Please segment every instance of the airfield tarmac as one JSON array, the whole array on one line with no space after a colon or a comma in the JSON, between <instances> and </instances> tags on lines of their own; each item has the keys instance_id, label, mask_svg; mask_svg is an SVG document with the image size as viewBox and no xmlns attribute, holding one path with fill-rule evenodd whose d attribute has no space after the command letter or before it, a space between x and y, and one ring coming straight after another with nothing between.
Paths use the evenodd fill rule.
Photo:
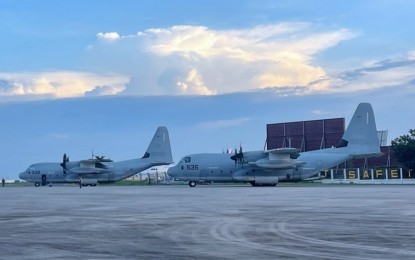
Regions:
<instances>
[{"instance_id":1,"label":"airfield tarmac","mask_svg":"<svg viewBox=\"0 0 415 260\"><path fill-rule=\"evenodd\" d=\"M241 185L200 185L193 189L185 185L158 186L104 186L79 188L75 186L33 187L12 187L0 188L1 207L0 212L0 259L240 259L415 259L415 187L410 185L310 185L300 186L292 185L260 188Z\"/></svg>"}]
</instances>

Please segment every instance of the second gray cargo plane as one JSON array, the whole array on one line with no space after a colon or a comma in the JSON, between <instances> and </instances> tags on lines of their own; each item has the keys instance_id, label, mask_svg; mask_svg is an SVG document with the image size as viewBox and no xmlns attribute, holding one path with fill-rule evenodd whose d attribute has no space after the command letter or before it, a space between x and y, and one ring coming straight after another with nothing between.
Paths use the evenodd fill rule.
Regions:
<instances>
[{"instance_id":1,"label":"second gray cargo plane","mask_svg":"<svg viewBox=\"0 0 415 260\"><path fill-rule=\"evenodd\" d=\"M101 158L69 162L68 158L65 155L62 163L56 162L38 163L30 165L27 170L19 174L20 178L29 182L34 182L35 186L45 185L48 183L79 183L80 187L83 185L89 185L94 186L98 183L109 183L118 181L127 178L148 168L155 166L171 164L173 162L171 149L168 131L166 127L158 127L147 150L142 158L128 160L115 162Z\"/></svg>"},{"instance_id":2,"label":"second gray cargo plane","mask_svg":"<svg viewBox=\"0 0 415 260\"><path fill-rule=\"evenodd\" d=\"M354 158L371 157L380 155L380 148L373 110L369 103L361 103L357 108L351 120L340 144L336 147L299 153L297 149L291 148L282 148L265 151L256 151L240 152L233 155L224 153L198 154L194 154L183 157L177 165L168 169L168 175L176 179L188 181L190 187L195 187L198 181L237 181L248 182L255 186L263 185L274 186L280 181L294 180L303 180L315 176L321 171L331 168L341 163Z\"/></svg>"}]
</instances>

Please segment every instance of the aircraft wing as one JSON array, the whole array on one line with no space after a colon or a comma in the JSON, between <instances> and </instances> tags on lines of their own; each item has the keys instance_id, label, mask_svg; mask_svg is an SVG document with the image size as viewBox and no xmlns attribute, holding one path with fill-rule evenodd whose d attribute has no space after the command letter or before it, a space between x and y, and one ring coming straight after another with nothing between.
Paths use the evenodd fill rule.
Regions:
<instances>
[{"instance_id":1,"label":"aircraft wing","mask_svg":"<svg viewBox=\"0 0 415 260\"><path fill-rule=\"evenodd\" d=\"M98 160L96 159L87 159L89 160L84 160L80 161L80 166L74 167L69 170L73 173L82 175L83 174L100 174L110 172L110 170L106 168L106 166Z\"/></svg>"},{"instance_id":2,"label":"aircraft wing","mask_svg":"<svg viewBox=\"0 0 415 260\"><path fill-rule=\"evenodd\" d=\"M262 168L275 169L284 169L295 168L303 166L306 163L297 160L299 153L298 155L299 150L295 148L279 148L270 150L263 152L268 154L268 158L263 158L251 163L257 166Z\"/></svg>"},{"instance_id":3,"label":"aircraft wing","mask_svg":"<svg viewBox=\"0 0 415 260\"><path fill-rule=\"evenodd\" d=\"M299 153L299 149L295 148L275 148L277 149L273 149L265 151L264 153L268 153L270 157L276 155L274 156L287 155L297 154Z\"/></svg>"}]
</instances>

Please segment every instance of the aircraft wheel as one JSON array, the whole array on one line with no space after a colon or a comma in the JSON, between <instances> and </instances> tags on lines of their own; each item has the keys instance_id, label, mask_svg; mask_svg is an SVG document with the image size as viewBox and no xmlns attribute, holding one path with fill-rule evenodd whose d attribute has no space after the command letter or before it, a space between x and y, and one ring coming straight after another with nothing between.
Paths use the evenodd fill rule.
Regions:
<instances>
[{"instance_id":1,"label":"aircraft wheel","mask_svg":"<svg viewBox=\"0 0 415 260\"><path fill-rule=\"evenodd\" d=\"M252 181L250 182L251 186L256 187L259 185L254 182L256 181Z\"/></svg>"},{"instance_id":2,"label":"aircraft wheel","mask_svg":"<svg viewBox=\"0 0 415 260\"><path fill-rule=\"evenodd\" d=\"M196 186L196 182L194 181L189 181L189 186L191 187L195 187Z\"/></svg>"},{"instance_id":3,"label":"aircraft wheel","mask_svg":"<svg viewBox=\"0 0 415 260\"><path fill-rule=\"evenodd\" d=\"M35 186L38 187L40 186L40 182L35 182Z\"/></svg>"}]
</instances>

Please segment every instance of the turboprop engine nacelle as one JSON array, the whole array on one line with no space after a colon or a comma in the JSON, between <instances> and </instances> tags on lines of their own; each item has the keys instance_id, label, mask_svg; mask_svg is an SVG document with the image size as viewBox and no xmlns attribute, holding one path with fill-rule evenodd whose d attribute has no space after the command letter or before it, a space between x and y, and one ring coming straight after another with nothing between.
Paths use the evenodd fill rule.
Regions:
<instances>
[{"instance_id":1,"label":"turboprop engine nacelle","mask_svg":"<svg viewBox=\"0 0 415 260\"><path fill-rule=\"evenodd\" d=\"M295 160L271 160L267 158L262 159L258 160L255 163L258 167L276 169L288 169L302 167L300 166L304 165L304 162L299 161Z\"/></svg>"}]
</instances>

